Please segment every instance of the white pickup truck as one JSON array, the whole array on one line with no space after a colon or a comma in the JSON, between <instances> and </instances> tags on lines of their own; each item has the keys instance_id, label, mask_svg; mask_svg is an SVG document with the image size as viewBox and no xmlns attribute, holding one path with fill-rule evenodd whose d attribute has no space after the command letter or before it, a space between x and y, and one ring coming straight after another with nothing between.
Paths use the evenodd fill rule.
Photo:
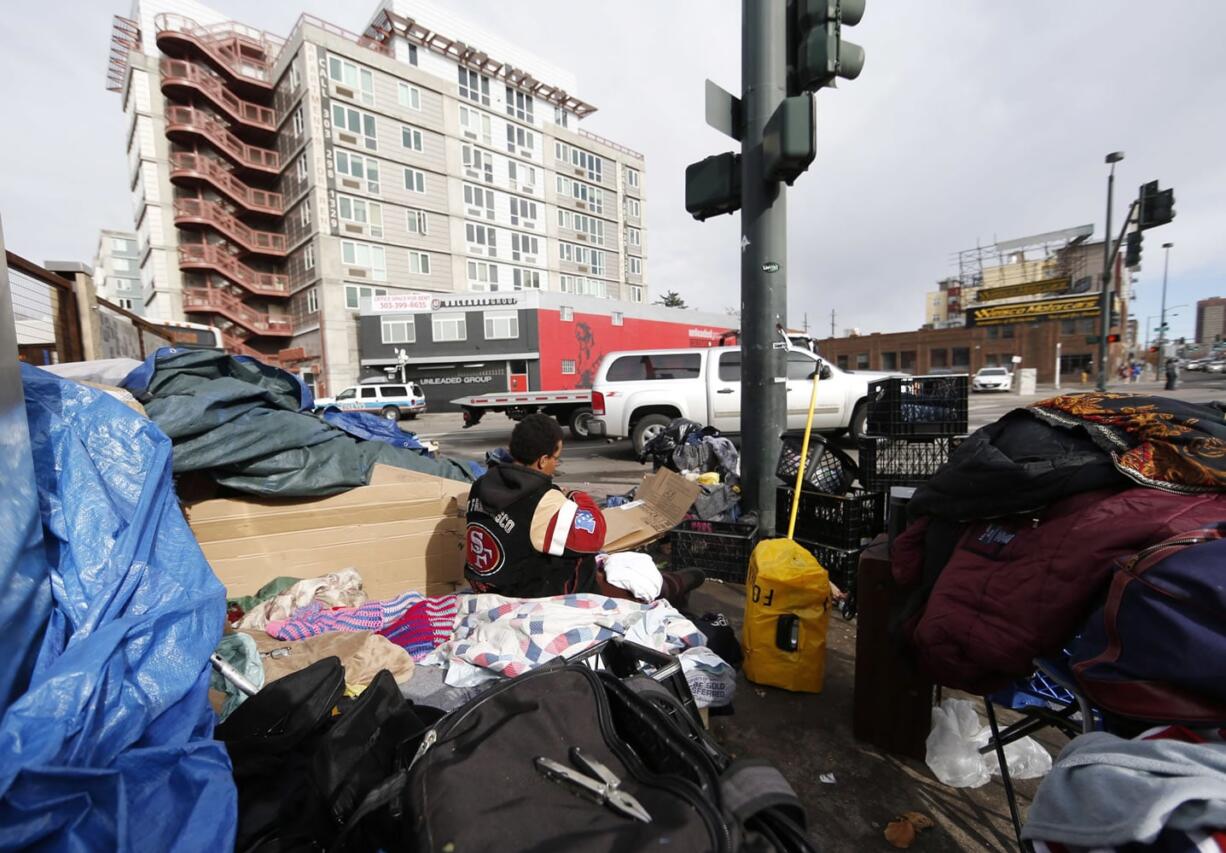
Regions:
<instances>
[{"instance_id":1,"label":"white pickup truck","mask_svg":"<svg viewBox=\"0 0 1226 853\"><path fill-rule=\"evenodd\" d=\"M593 417L587 425L592 437L631 437L636 454L674 418L682 417L715 427L723 433L738 433L741 426L741 351L739 347L712 347L708 348L613 352L604 356L592 390ZM806 350L792 349L787 352L787 429L804 429L811 393L811 377L815 370L821 370L813 427L822 432L850 432L858 439L865 431L867 384L894 374L843 371Z\"/></svg>"}]
</instances>

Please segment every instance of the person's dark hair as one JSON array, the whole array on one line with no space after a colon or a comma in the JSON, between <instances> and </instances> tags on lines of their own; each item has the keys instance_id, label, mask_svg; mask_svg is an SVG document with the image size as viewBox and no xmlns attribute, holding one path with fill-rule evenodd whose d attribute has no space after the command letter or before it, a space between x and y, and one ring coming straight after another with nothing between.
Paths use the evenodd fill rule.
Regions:
<instances>
[{"instance_id":1,"label":"person's dark hair","mask_svg":"<svg viewBox=\"0 0 1226 853\"><path fill-rule=\"evenodd\" d=\"M562 429L556 420L551 416L540 413L535 413L527 416L513 428L508 449L515 461L525 465L531 465L543 456L552 455L563 438Z\"/></svg>"}]
</instances>

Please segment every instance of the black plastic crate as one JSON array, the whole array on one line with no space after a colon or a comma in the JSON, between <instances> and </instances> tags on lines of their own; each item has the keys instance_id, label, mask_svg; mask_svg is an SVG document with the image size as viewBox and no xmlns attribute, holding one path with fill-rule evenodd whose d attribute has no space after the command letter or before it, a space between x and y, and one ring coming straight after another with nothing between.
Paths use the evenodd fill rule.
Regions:
<instances>
[{"instance_id":1,"label":"black plastic crate","mask_svg":"<svg viewBox=\"0 0 1226 853\"><path fill-rule=\"evenodd\" d=\"M844 549L796 538L797 542L812 553L819 563L827 572L830 582L846 593L846 597L839 605L839 609L845 618L852 619L856 612L856 591L859 560L863 548Z\"/></svg>"},{"instance_id":2,"label":"black plastic crate","mask_svg":"<svg viewBox=\"0 0 1226 853\"><path fill-rule=\"evenodd\" d=\"M808 487L830 494L845 494L858 474L856 463L848 454L828 443L824 437L814 434L810 439L806 461L804 482ZM804 431L785 433L781 438L780 454L775 475L785 484L794 487L799 467Z\"/></svg>"},{"instance_id":3,"label":"black plastic crate","mask_svg":"<svg viewBox=\"0 0 1226 853\"><path fill-rule=\"evenodd\" d=\"M939 376L894 377L869 383L866 432L870 435L888 437L964 435L968 430L968 403L969 377L965 375L943 375Z\"/></svg>"},{"instance_id":4,"label":"black plastic crate","mask_svg":"<svg viewBox=\"0 0 1226 853\"><path fill-rule=\"evenodd\" d=\"M736 522L717 522L686 519L672 531L672 565L679 569L692 567L702 569L708 578L744 584L751 554L757 538L757 524Z\"/></svg>"},{"instance_id":5,"label":"black plastic crate","mask_svg":"<svg viewBox=\"0 0 1226 853\"><path fill-rule=\"evenodd\" d=\"M860 454L859 465L861 486L869 491L887 492L891 486L918 486L927 480L948 461L951 453L961 441L961 437L951 437L911 440L892 438L869 437L862 440L859 447Z\"/></svg>"},{"instance_id":6,"label":"black plastic crate","mask_svg":"<svg viewBox=\"0 0 1226 853\"><path fill-rule=\"evenodd\" d=\"M885 527L885 497L883 493L853 489L846 495L830 494L803 489L800 497L795 532L795 538L845 548L855 548L865 544ZM794 488L778 487L776 502L776 528L783 536L789 523Z\"/></svg>"}]
</instances>

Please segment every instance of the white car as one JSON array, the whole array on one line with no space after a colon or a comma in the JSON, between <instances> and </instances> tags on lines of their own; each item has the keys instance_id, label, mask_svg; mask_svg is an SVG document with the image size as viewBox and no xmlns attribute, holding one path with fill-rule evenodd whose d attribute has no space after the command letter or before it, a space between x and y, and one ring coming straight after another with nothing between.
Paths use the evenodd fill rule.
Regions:
<instances>
[{"instance_id":1,"label":"white car","mask_svg":"<svg viewBox=\"0 0 1226 853\"><path fill-rule=\"evenodd\" d=\"M1012 387L1012 374L1006 367L983 367L972 378L971 388L972 392L989 391L1010 391Z\"/></svg>"},{"instance_id":2,"label":"white car","mask_svg":"<svg viewBox=\"0 0 1226 853\"><path fill-rule=\"evenodd\" d=\"M376 412L388 420L397 421L403 417L413 419L426 411L427 405L425 397L419 386L412 383L371 383L346 388L333 398L316 398L314 408L319 409L332 405L346 411L365 411Z\"/></svg>"},{"instance_id":3,"label":"white car","mask_svg":"<svg viewBox=\"0 0 1226 853\"><path fill-rule=\"evenodd\" d=\"M682 417L717 428L723 433L739 433L741 426L741 351L739 347L714 347L706 348L610 352L601 361L592 390L592 417L587 426L592 435L612 438L631 437L636 453L675 418ZM803 429L807 418L813 372L821 370L813 429L828 432L850 431L857 439L865 434L866 400L869 382L899 374L843 371L806 350L794 349L787 352L787 429Z\"/></svg>"}]
</instances>

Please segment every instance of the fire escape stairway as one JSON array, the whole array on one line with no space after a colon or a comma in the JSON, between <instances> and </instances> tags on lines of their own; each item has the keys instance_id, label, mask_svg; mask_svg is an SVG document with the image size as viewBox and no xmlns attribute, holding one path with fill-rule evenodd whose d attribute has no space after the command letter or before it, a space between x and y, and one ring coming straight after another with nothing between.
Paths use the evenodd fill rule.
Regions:
<instances>
[{"instance_id":1,"label":"fire escape stairway","mask_svg":"<svg viewBox=\"0 0 1226 853\"><path fill-rule=\"evenodd\" d=\"M292 336L292 323L289 317L273 316L244 303L240 297L220 287L187 287L183 291L183 307L185 312L216 314L229 320L252 335L277 336Z\"/></svg>"},{"instance_id":2,"label":"fire escape stairway","mask_svg":"<svg viewBox=\"0 0 1226 853\"><path fill-rule=\"evenodd\" d=\"M185 16L163 12L155 17L156 42L160 50L168 54L176 53L181 45L189 45L198 51L215 68L229 77L233 83L271 94L274 87L269 71L271 63L268 58L276 53L282 45L266 35L231 22L217 27L203 27Z\"/></svg>"},{"instance_id":3,"label":"fire escape stairway","mask_svg":"<svg viewBox=\"0 0 1226 853\"><path fill-rule=\"evenodd\" d=\"M201 110L192 107L178 105L166 107L166 131L168 136L174 133L191 133L201 135L223 153L242 166L272 174L280 174L279 154L275 151L244 143L231 133L227 125L217 118Z\"/></svg>"},{"instance_id":4,"label":"fire escape stairway","mask_svg":"<svg viewBox=\"0 0 1226 853\"><path fill-rule=\"evenodd\" d=\"M244 100L229 90L223 80L196 64L187 60L163 58L160 63L162 90L169 96L174 89L188 87L202 93L216 106L236 122L251 128L271 133L277 130L276 116L273 109Z\"/></svg>"},{"instance_id":5,"label":"fire escape stairway","mask_svg":"<svg viewBox=\"0 0 1226 853\"><path fill-rule=\"evenodd\" d=\"M212 228L248 252L281 257L286 256L286 239L283 234L256 230L242 222L218 203L196 198L179 198L174 204L176 226L181 227L194 224L204 225Z\"/></svg>"},{"instance_id":6,"label":"fire escape stairway","mask_svg":"<svg viewBox=\"0 0 1226 853\"><path fill-rule=\"evenodd\" d=\"M171 179L177 181L206 180L218 191L249 212L279 216L283 215L283 196L279 193L250 187L235 175L220 162L206 156L190 152L176 152L171 155Z\"/></svg>"},{"instance_id":7,"label":"fire escape stairway","mask_svg":"<svg viewBox=\"0 0 1226 853\"><path fill-rule=\"evenodd\" d=\"M179 269L195 269L215 272L254 295L274 297L286 297L289 292L288 277L282 274L257 271L243 263L221 246L207 243L187 243L178 245Z\"/></svg>"}]
</instances>

